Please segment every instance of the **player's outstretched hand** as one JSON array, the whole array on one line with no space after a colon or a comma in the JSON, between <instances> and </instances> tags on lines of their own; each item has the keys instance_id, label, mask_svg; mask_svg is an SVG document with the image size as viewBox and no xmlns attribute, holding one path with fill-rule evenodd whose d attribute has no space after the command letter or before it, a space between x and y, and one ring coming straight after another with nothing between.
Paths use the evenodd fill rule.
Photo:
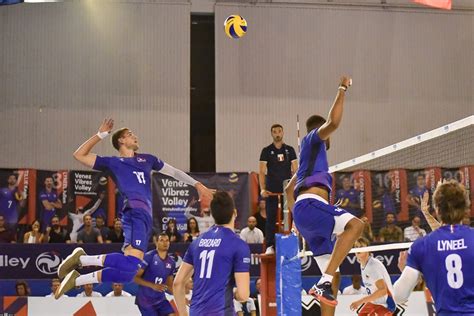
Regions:
<instances>
[{"instance_id":1,"label":"player's outstretched hand","mask_svg":"<svg viewBox=\"0 0 474 316\"><path fill-rule=\"evenodd\" d=\"M99 132L106 132L110 133L112 131L114 123L114 120L110 118L105 118L107 119L104 119L100 127L99 128Z\"/></svg>"},{"instance_id":2,"label":"player's outstretched hand","mask_svg":"<svg viewBox=\"0 0 474 316\"><path fill-rule=\"evenodd\" d=\"M362 300L356 300L358 301L353 301L355 302L351 303L350 308L352 311L357 310L358 307L362 304L363 304Z\"/></svg>"},{"instance_id":3,"label":"player's outstretched hand","mask_svg":"<svg viewBox=\"0 0 474 316\"><path fill-rule=\"evenodd\" d=\"M421 205L420 205L422 212L427 213L425 212L429 213L430 206L429 205L429 193L430 192L426 191L425 192L421 198Z\"/></svg>"},{"instance_id":4,"label":"player's outstretched hand","mask_svg":"<svg viewBox=\"0 0 474 316\"><path fill-rule=\"evenodd\" d=\"M200 200L203 201L208 201L210 202L213 198L213 196L216 191L215 189L210 189L208 188L204 185L202 183L198 182L195 186L198 192Z\"/></svg>"},{"instance_id":5,"label":"player's outstretched hand","mask_svg":"<svg viewBox=\"0 0 474 316\"><path fill-rule=\"evenodd\" d=\"M346 87L350 87L352 84L352 78L351 78L348 76L342 76L340 80L340 85L342 85Z\"/></svg>"}]
</instances>

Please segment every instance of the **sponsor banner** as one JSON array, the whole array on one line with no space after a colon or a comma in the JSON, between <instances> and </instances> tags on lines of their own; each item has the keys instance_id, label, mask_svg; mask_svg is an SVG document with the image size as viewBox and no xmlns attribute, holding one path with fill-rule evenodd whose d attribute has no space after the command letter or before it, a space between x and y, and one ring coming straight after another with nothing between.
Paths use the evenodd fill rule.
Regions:
<instances>
[{"instance_id":1,"label":"sponsor banner","mask_svg":"<svg viewBox=\"0 0 474 316\"><path fill-rule=\"evenodd\" d=\"M441 170L442 178L449 180L453 179L459 182L464 185L464 186L468 192L470 198L471 204L471 209L470 216L474 218L474 166L466 166L459 168L453 168L447 169L445 168Z\"/></svg>"},{"instance_id":2,"label":"sponsor banner","mask_svg":"<svg viewBox=\"0 0 474 316\"><path fill-rule=\"evenodd\" d=\"M400 271L397 266L399 254L400 250L389 250L385 251L378 251L372 255L376 258L382 262L386 268L389 274L400 274ZM360 275L360 265L356 259L355 254L349 254L340 266L340 270L342 275L352 275L356 274ZM321 275L321 273L314 257L302 257L301 260L301 268L303 276Z\"/></svg>"},{"instance_id":3,"label":"sponsor banner","mask_svg":"<svg viewBox=\"0 0 474 316\"><path fill-rule=\"evenodd\" d=\"M56 275L58 267L62 260L70 254L78 245L72 244L3 244L0 256L0 279L8 279L14 276L20 276L26 279L51 279ZM381 251L374 254L385 266L390 274L400 274L397 265L399 250L392 250L388 251ZM115 252L119 252L123 244L83 244L81 245L89 255L94 255ZM260 260L259 255L263 250L262 244L250 244L251 257L250 268L251 277L260 276ZM301 269L304 276L319 275L321 274L314 257L306 257L301 259ZM351 254L346 259L341 266L341 273L347 275L360 274L360 265L356 260L355 255ZM190 243L171 243L169 253L175 258L178 267L181 261ZM150 244L149 250L153 249L153 245ZM85 268L82 272L86 272Z\"/></svg>"},{"instance_id":4,"label":"sponsor banner","mask_svg":"<svg viewBox=\"0 0 474 316\"><path fill-rule=\"evenodd\" d=\"M0 310L0 312L7 313L10 311L17 310L21 313L10 313L15 315L28 316L46 315L67 316L74 315L78 316L103 315L124 315L128 316L141 315L134 301L135 297L116 297L112 298L94 297L89 298L75 297L63 297L58 300L53 298L37 297L20 298L16 297L1 297L1 302L10 309ZM419 291L411 294L406 304L400 307L397 315L424 316L435 315L429 308L427 303L421 303L427 301L423 292ZM364 297L363 295L338 295L337 316L354 316L356 311L350 310L350 304ZM320 315L319 303L311 295L302 295L301 302L303 311L302 315L307 315L316 316Z\"/></svg>"},{"instance_id":5,"label":"sponsor banner","mask_svg":"<svg viewBox=\"0 0 474 316\"><path fill-rule=\"evenodd\" d=\"M407 196L406 201L408 207L409 221L416 215L420 217L424 226L426 223L426 221L421 210L421 201L424 194L427 191L430 195L430 199L429 203L430 207L430 211L432 211L431 207L432 203L431 199L437 183L440 178L441 174L441 170L438 168L426 168L428 169L412 170L407 170L407 186L408 192Z\"/></svg>"},{"instance_id":6,"label":"sponsor banner","mask_svg":"<svg viewBox=\"0 0 474 316\"><path fill-rule=\"evenodd\" d=\"M140 312L135 302L135 297L115 297L111 298L97 297L90 297L86 298L78 297L63 297L58 300L53 298L35 297L28 297L28 316L52 315L59 316L90 316L94 315L99 316L115 315L132 316L139 316Z\"/></svg>"},{"instance_id":7,"label":"sponsor banner","mask_svg":"<svg viewBox=\"0 0 474 316\"><path fill-rule=\"evenodd\" d=\"M176 219L178 231L183 235L186 231L188 218L193 217L197 220L201 233L205 232L214 222L210 213L210 201L199 201L199 197L195 188L169 177L159 173L152 174L153 208L154 227L162 231L166 230L168 221L172 218ZM205 185L210 188L227 191L234 199L235 205L238 211L238 216L236 222L236 228L242 228L246 226L246 222L249 211L249 177L248 173L190 173L191 176Z\"/></svg>"},{"instance_id":8,"label":"sponsor banner","mask_svg":"<svg viewBox=\"0 0 474 316\"><path fill-rule=\"evenodd\" d=\"M398 306L396 315L423 316L434 315L428 312L428 303L423 304L422 302L426 302L424 292L420 291L418 292L412 292L406 304ZM350 309L350 305L354 302L363 298L364 298L364 295L338 295L337 316L352 316L357 314L355 311ZM308 295L302 295L303 316L317 316L321 315L319 302L312 296Z\"/></svg>"},{"instance_id":9,"label":"sponsor banner","mask_svg":"<svg viewBox=\"0 0 474 316\"><path fill-rule=\"evenodd\" d=\"M57 269L63 259L67 257L78 245L73 244L2 244L2 251L0 255L0 279L5 279L16 278L20 276L25 279L50 279L56 277ZM93 255L116 252L121 252L122 244L116 243L112 244L82 244L81 246L88 254ZM258 276L260 273L260 260L257 255L262 252L262 244L249 244L251 252L251 276ZM169 253L175 260L179 266L186 251L190 243L171 243ZM151 243L148 248L150 250L154 248ZM87 272L88 270L84 269L80 272Z\"/></svg>"},{"instance_id":10,"label":"sponsor banner","mask_svg":"<svg viewBox=\"0 0 474 316\"><path fill-rule=\"evenodd\" d=\"M367 213L367 205L370 204L368 199L367 192L369 188L367 184L369 177L369 173L365 171L357 171L355 172L347 172L335 173L333 176L333 183L332 200L335 203L339 203L341 207L357 217L361 217Z\"/></svg>"},{"instance_id":11,"label":"sponsor banner","mask_svg":"<svg viewBox=\"0 0 474 316\"><path fill-rule=\"evenodd\" d=\"M397 170L383 171L377 171L371 172L371 185L372 207L373 227L377 232L380 227L385 226L385 220L386 214L391 213L395 214L398 220L404 221L408 220L408 209L406 201L407 190L406 187L406 172L402 169L395 169Z\"/></svg>"},{"instance_id":12,"label":"sponsor banner","mask_svg":"<svg viewBox=\"0 0 474 316\"><path fill-rule=\"evenodd\" d=\"M68 185L68 178L69 176L68 171L64 170L55 171L37 170L36 173L36 191L37 203L35 220L39 220L42 232L46 231L46 228L51 225L51 220L54 215L59 216L61 225L66 226L68 221L67 216L67 211L66 207L68 203L69 196Z\"/></svg>"},{"instance_id":13,"label":"sponsor banner","mask_svg":"<svg viewBox=\"0 0 474 316\"><path fill-rule=\"evenodd\" d=\"M111 180L104 172L86 171L69 171L69 193L68 203L65 207L68 212L69 221L68 222L68 229L71 233L71 240L75 242L78 231L82 230L83 222L83 216L87 214L91 215L94 222L97 217L103 217L107 226L113 226L113 220L116 216L116 212L109 200L115 200L115 193L110 197L109 188L111 184Z\"/></svg>"},{"instance_id":14,"label":"sponsor banner","mask_svg":"<svg viewBox=\"0 0 474 316\"><path fill-rule=\"evenodd\" d=\"M34 191L30 195L30 187L32 179L32 172L28 169L0 169L0 215L4 216L5 224L11 229L16 230L18 224L28 224L28 212L30 205L34 211L34 200L35 196Z\"/></svg>"}]
</instances>

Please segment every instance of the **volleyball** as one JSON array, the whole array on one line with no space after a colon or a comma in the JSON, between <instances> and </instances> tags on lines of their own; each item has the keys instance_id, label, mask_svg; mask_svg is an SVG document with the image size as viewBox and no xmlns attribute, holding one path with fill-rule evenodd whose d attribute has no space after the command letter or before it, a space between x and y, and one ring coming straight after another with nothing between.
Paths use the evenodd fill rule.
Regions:
<instances>
[{"instance_id":1,"label":"volleyball","mask_svg":"<svg viewBox=\"0 0 474 316\"><path fill-rule=\"evenodd\" d=\"M224 25L224 30L226 34L229 38L232 38L237 39L242 37L246 34L247 28L247 22L242 16L236 15L231 15L225 20Z\"/></svg>"}]
</instances>

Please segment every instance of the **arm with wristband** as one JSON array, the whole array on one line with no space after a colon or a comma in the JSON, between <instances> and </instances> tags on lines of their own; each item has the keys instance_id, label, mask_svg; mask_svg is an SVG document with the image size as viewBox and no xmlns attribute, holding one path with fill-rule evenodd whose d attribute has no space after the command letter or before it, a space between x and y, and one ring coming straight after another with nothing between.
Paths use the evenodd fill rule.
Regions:
<instances>
[{"instance_id":1,"label":"arm with wristband","mask_svg":"<svg viewBox=\"0 0 474 316\"><path fill-rule=\"evenodd\" d=\"M73 154L74 158L86 166L92 168L95 163L97 155L90 152L94 146L98 143L103 139L109 135L113 127L114 121L111 119L104 119L104 121L99 128L98 133L91 137L78 148Z\"/></svg>"},{"instance_id":2,"label":"arm with wristband","mask_svg":"<svg viewBox=\"0 0 474 316\"><path fill-rule=\"evenodd\" d=\"M330 110L327 121L319 128L317 132L320 139L323 140L327 140L332 133L338 128L340 123L342 120L345 95L347 90L352 84L352 79L348 77L343 76L340 81L337 94L333 104Z\"/></svg>"}]
</instances>

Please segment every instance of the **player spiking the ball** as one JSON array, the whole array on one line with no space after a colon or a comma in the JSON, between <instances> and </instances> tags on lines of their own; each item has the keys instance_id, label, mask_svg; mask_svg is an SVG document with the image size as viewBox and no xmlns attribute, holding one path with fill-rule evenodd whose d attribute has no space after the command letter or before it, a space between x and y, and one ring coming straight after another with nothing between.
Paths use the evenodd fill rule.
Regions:
<instances>
[{"instance_id":1,"label":"player spiking the ball","mask_svg":"<svg viewBox=\"0 0 474 316\"><path fill-rule=\"evenodd\" d=\"M357 239L362 233L364 226L363 222L346 211L338 207L330 205L328 201L332 187L332 178L329 172L326 152L329 147L329 137L339 126L342 120L345 96L347 90L351 85L352 79L344 76L340 80L337 94L328 116L328 120L318 115L312 115L306 120L307 134L301 142L300 161L298 172L292 178L286 189L289 202L296 200L293 209L293 218L296 227L307 242L314 255L323 275L319 282L313 286L309 293L314 296L325 305L323 315L333 315L337 301L333 293L332 284L338 268ZM335 244L333 240L334 234L338 236Z\"/></svg>"},{"instance_id":2,"label":"player spiking the ball","mask_svg":"<svg viewBox=\"0 0 474 316\"><path fill-rule=\"evenodd\" d=\"M123 253L114 253L90 256L80 247L76 248L62 263L58 269L58 276L63 280L55 295L56 299L74 287L90 283L113 282L122 283L131 282L134 278L144 257L144 253L147 249L148 242L152 229L151 178L150 174L153 170L172 177L196 188L201 199L211 200L213 192L203 185L182 171L171 166L151 154L142 154L137 152L139 148L138 138L128 127L121 128L112 134L112 145L119 152L119 156L104 157L91 153L92 148L111 133L115 122L111 119L104 119L97 133L91 137L74 152L73 157L86 166L97 170L110 172L124 200L122 221L125 240L123 247ZM88 266L99 266L104 268L100 270L82 276L76 269Z\"/></svg>"}]
</instances>

